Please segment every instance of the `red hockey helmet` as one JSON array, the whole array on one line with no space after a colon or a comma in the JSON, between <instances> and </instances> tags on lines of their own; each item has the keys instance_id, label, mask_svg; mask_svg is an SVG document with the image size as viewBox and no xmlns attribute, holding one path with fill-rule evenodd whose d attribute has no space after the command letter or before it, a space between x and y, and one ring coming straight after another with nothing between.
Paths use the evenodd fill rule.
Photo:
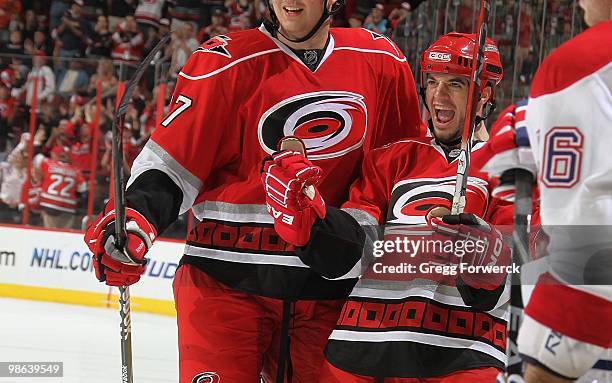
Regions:
<instances>
[{"instance_id":1,"label":"red hockey helmet","mask_svg":"<svg viewBox=\"0 0 612 383\"><path fill-rule=\"evenodd\" d=\"M451 32L440 37L423 52L421 59L420 65L421 87L426 84L425 77L427 73L447 73L470 77L471 74L473 50L476 43L476 35L463 33ZM487 37L484 48L484 67L480 75L481 83L481 90L489 84L492 88L492 96L491 102L494 102L495 96L495 88L500 82L503 76L503 69L498 49L496 43L491 39Z\"/></svg>"}]
</instances>

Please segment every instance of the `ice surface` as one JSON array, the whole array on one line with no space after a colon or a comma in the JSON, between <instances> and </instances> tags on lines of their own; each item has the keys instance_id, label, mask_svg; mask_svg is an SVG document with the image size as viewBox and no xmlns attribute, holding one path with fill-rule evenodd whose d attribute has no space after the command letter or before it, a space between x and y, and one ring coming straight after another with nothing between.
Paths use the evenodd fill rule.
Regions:
<instances>
[{"instance_id":1,"label":"ice surface","mask_svg":"<svg viewBox=\"0 0 612 383\"><path fill-rule=\"evenodd\" d=\"M0 298L0 361L8 362L39 361L64 362L64 378L0 378L0 382L29 383L59 382L64 383L106 383L121 382L121 366L119 328L120 319L118 311L112 309L84 307L73 305ZM178 360L176 319L172 317L132 312L132 337L134 376L134 382L178 382Z\"/></svg>"}]
</instances>

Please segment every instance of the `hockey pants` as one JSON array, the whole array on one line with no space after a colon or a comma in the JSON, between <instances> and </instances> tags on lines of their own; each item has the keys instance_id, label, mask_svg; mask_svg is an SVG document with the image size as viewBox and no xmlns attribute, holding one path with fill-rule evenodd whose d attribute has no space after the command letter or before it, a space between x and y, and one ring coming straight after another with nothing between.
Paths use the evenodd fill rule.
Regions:
<instances>
[{"instance_id":1,"label":"hockey pants","mask_svg":"<svg viewBox=\"0 0 612 383\"><path fill-rule=\"evenodd\" d=\"M216 281L194 266L182 264L177 271L173 284L178 326L180 383L260 383L260 375L266 383L275 383L279 358L283 309L289 318L288 325L289 340L285 376L292 376L281 381L295 383L311 383L320 381L318 376L324 361L323 352L327 339L335 325L344 302L335 300L321 301L299 301L284 305L282 300L246 294L230 288Z\"/></svg>"}]
</instances>

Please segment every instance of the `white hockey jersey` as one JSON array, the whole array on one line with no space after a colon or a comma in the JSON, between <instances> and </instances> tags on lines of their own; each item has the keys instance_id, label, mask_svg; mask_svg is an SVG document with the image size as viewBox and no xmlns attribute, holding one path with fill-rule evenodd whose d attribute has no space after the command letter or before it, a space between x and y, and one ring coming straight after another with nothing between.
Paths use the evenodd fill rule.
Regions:
<instances>
[{"instance_id":1,"label":"white hockey jersey","mask_svg":"<svg viewBox=\"0 0 612 383\"><path fill-rule=\"evenodd\" d=\"M548 273L541 277L525 310L526 316L564 336L605 349L612 347L612 327L608 324L612 313L612 272L610 265L612 239L612 21L605 21L592 27L561 46L545 59L537 72L531 87L526 119L530 141L539 170L538 181L541 198L541 219L544 229L550 237L548 248Z\"/></svg>"},{"instance_id":2,"label":"white hockey jersey","mask_svg":"<svg viewBox=\"0 0 612 383\"><path fill-rule=\"evenodd\" d=\"M541 221L550 237L549 253L554 255L553 260L568 264L557 271L558 276L572 284L585 284L589 282L582 272L589 257L583 254L592 254L601 249L612 247L612 48L612 21L598 24L560 47L547 58L539 68L532 85L526 118L530 141L539 170L538 180L541 200Z\"/></svg>"}]
</instances>

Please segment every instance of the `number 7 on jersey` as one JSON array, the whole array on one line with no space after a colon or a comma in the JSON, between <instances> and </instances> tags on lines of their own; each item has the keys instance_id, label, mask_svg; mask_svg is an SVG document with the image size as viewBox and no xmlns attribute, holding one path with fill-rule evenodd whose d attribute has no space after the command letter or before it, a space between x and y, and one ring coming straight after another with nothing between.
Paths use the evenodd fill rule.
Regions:
<instances>
[{"instance_id":1,"label":"number 7 on jersey","mask_svg":"<svg viewBox=\"0 0 612 383\"><path fill-rule=\"evenodd\" d=\"M161 123L162 127L167 127L176 117L187 109L192 105L192 100L184 95L179 95L176 100L174 104L180 104L180 106L176 108L173 112L164 119Z\"/></svg>"}]
</instances>

